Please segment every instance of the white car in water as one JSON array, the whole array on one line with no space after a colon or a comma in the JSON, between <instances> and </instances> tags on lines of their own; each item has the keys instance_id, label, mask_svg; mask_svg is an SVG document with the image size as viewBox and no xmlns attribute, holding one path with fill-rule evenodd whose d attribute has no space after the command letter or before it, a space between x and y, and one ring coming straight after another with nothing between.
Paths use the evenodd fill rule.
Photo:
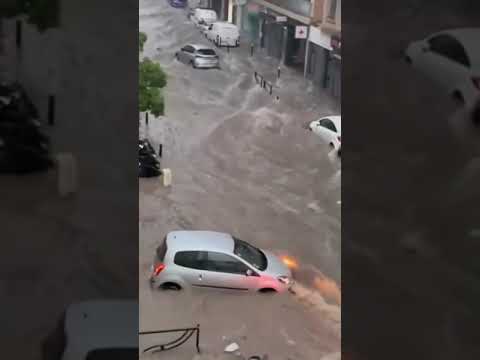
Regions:
<instances>
[{"instance_id":1,"label":"white car in water","mask_svg":"<svg viewBox=\"0 0 480 360\"><path fill-rule=\"evenodd\" d=\"M311 122L308 127L312 132L319 136L322 140L328 144L341 155L341 115L333 115L331 116L327 116Z\"/></svg>"},{"instance_id":2,"label":"white car in water","mask_svg":"<svg viewBox=\"0 0 480 360\"><path fill-rule=\"evenodd\" d=\"M480 28L461 28L459 29L447 30L435 33L422 40L411 43L406 50L405 55L405 60L415 68L426 75L446 90L449 95L464 104L471 104L477 99L480 94Z\"/></svg>"},{"instance_id":3,"label":"white car in water","mask_svg":"<svg viewBox=\"0 0 480 360\"><path fill-rule=\"evenodd\" d=\"M244 292L248 291L269 292L282 292L287 290L293 285L292 274L284 260L270 252L256 247L229 234L210 231L174 231L169 233L157 249L151 269L150 282L153 288L180 290L189 287L220 289Z\"/></svg>"},{"instance_id":4,"label":"white car in water","mask_svg":"<svg viewBox=\"0 0 480 360\"><path fill-rule=\"evenodd\" d=\"M208 40L214 42L216 46L239 47L239 42L240 34L238 29L236 25L228 22L216 22L209 25L205 33Z\"/></svg>"},{"instance_id":5,"label":"white car in water","mask_svg":"<svg viewBox=\"0 0 480 360\"><path fill-rule=\"evenodd\" d=\"M217 21L217 14L214 10L210 9L201 8L198 8L194 9L193 14L190 18L193 23L197 26L201 25L202 24L211 24Z\"/></svg>"}]
</instances>

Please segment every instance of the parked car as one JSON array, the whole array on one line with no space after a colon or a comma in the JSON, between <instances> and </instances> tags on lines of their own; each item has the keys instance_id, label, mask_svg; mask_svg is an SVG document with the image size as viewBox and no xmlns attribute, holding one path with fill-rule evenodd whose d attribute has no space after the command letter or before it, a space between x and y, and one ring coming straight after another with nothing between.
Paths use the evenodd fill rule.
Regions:
<instances>
[{"instance_id":1,"label":"parked car","mask_svg":"<svg viewBox=\"0 0 480 360\"><path fill-rule=\"evenodd\" d=\"M210 24L217 21L217 15L215 11L211 9L201 8L196 8L193 13L193 15L191 18L192 22L197 26L202 22L207 23L205 24Z\"/></svg>"},{"instance_id":2,"label":"parked car","mask_svg":"<svg viewBox=\"0 0 480 360\"><path fill-rule=\"evenodd\" d=\"M138 345L138 302L129 300L98 300L71 304L58 320L57 326L42 344L42 360L101 360L112 359L125 360L138 359L139 352Z\"/></svg>"},{"instance_id":3,"label":"parked car","mask_svg":"<svg viewBox=\"0 0 480 360\"><path fill-rule=\"evenodd\" d=\"M18 113L22 114L29 118L38 119L38 112L36 108L30 100L25 91L20 84L16 83L2 82L4 83L0 83L0 116L2 116L2 113L6 111Z\"/></svg>"},{"instance_id":4,"label":"parked car","mask_svg":"<svg viewBox=\"0 0 480 360\"><path fill-rule=\"evenodd\" d=\"M168 0L169 4L173 7L178 8L185 8L187 5L187 0Z\"/></svg>"},{"instance_id":5,"label":"parked car","mask_svg":"<svg viewBox=\"0 0 480 360\"><path fill-rule=\"evenodd\" d=\"M231 23L227 22L216 22L209 25L206 32L206 36L209 40L214 42L216 46L221 46L238 47L240 40L240 34L237 26Z\"/></svg>"},{"instance_id":6,"label":"parked car","mask_svg":"<svg viewBox=\"0 0 480 360\"><path fill-rule=\"evenodd\" d=\"M2 99L0 107L0 174L26 174L36 172L46 171L54 165L53 161L50 154L50 142L49 138L42 128L39 122L34 118L36 111L26 95L20 87L16 85L7 85L4 84L0 86L0 95Z\"/></svg>"},{"instance_id":7,"label":"parked car","mask_svg":"<svg viewBox=\"0 0 480 360\"><path fill-rule=\"evenodd\" d=\"M154 149L148 140L142 138L139 142L139 177L156 177L161 175L161 170L159 158L156 154Z\"/></svg>"},{"instance_id":8,"label":"parked car","mask_svg":"<svg viewBox=\"0 0 480 360\"><path fill-rule=\"evenodd\" d=\"M189 286L194 287L223 289L243 291L280 292L288 290L293 284L291 271L277 256L268 251L259 249L229 234L209 231L173 231L168 234L162 243L157 249L150 279L152 286L156 288L180 290Z\"/></svg>"},{"instance_id":9,"label":"parked car","mask_svg":"<svg viewBox=\"0 0 480 360\"><path fill-rule=\"evenodd\" d=\"M203 20L201 20L198 25L198 30L199 28L200 33L206 36L206 34L211 24L207 23Z\"/></svg>"},{"instance_id":10,"label":"parked car","mask_svg":"<svg viewBox=\"0 0 480 360\"><path fill-rule=\"evenodd\" d=\"M215 50L212 49L203 45L190 44L183 47L180 51L175 54L177 60L184 63L189 64L194 68L220 68L219 56L216 54Z\"/></svg>"},{"instance_id":11,"label":"parked car","mask_svg":"<svg viewBox=\"0 0 480 360\"><path fill-rule=\"evenodd\" d=\"M309 129L327 143L341 155L341 116L337 115L331 116L323 117L317 120L313 121L309 124Z\"/></svg>"},{"instance_id":12,"label":"parked car","mask_svg":"<svg viewBox=\"0 0 480 360\"><path fill-rule=\"evenodd\" d=\"M480 94L480 51L479 46L480 28L463 28L459 29L447 30L428 36L426 39L411 43L406 50L405 56L405 60L415 68L425 74L445 89L450 96L464 104L472 104Z\"/></svg>"}]
</instances>

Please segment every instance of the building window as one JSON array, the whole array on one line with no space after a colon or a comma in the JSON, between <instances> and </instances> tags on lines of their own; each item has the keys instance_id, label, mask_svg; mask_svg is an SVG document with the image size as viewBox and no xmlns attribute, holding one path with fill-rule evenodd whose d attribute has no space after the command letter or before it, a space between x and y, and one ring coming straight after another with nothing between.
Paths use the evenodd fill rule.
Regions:
<instances>
[{"instance_id":1,"label":"building window","mask_svg":"<svg viewBox=\"0 0 480 360\"><path fill-rule=\"evenodd\" d=\"M337 5L337 0L331 0L330 3L330 7L328 13L328 19L331 20L335 20Z\"/></svg>"}]
</instances>

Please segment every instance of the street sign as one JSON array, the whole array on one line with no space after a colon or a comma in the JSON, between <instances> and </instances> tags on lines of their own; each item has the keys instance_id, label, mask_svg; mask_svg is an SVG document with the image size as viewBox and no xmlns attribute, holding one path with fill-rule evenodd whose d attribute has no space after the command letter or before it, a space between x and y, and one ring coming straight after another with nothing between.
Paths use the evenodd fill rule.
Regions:
<instances>
[{"instance_id":1,"label":"street sign","mask_svg":"<svg viewBox=\"0 0 480 360\"><path fill-rule=\"evenodd\" d=\"M285 16L276 16L276 22L285 22L287 21L287 17Z\"/></svg>"},{"instance_id":2,"label":"street sign","mask_svg":"<svg viewBox=\"0 0 480 360\"><path fill-rule=\"evenodd\" d=\"M307 37L308 31L308 27L306 26L296 26L295 31L295 38L298 39L306 39Z\"/></svg>"}]
</instances>

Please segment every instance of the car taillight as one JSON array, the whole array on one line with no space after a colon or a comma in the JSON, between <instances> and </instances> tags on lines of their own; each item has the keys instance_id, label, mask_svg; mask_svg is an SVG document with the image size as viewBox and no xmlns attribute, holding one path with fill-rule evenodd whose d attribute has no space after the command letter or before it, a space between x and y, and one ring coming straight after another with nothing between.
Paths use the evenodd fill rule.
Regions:
<instances>
[{"instance_id":1,"label":"car taillight","mask_svg":"<svg viewBox=\"0 0 480 360\"><path fill-rule=\"evenodd\" d=\"M480 77L476 77L472 78L472 81L475 87L480 90Z\"/></svg>"},{"instance_id":2,"label":"car taillight","mask_svg":"<svg viewBox=\"0 0 480 360\"><path fill-rule=\"evenodd\" d=\"M159 275L161 271L165 269L165 265L163 264L158 264L154 269L153 274L154 276L158 276Z\"/></svg>"}]
</instances>

